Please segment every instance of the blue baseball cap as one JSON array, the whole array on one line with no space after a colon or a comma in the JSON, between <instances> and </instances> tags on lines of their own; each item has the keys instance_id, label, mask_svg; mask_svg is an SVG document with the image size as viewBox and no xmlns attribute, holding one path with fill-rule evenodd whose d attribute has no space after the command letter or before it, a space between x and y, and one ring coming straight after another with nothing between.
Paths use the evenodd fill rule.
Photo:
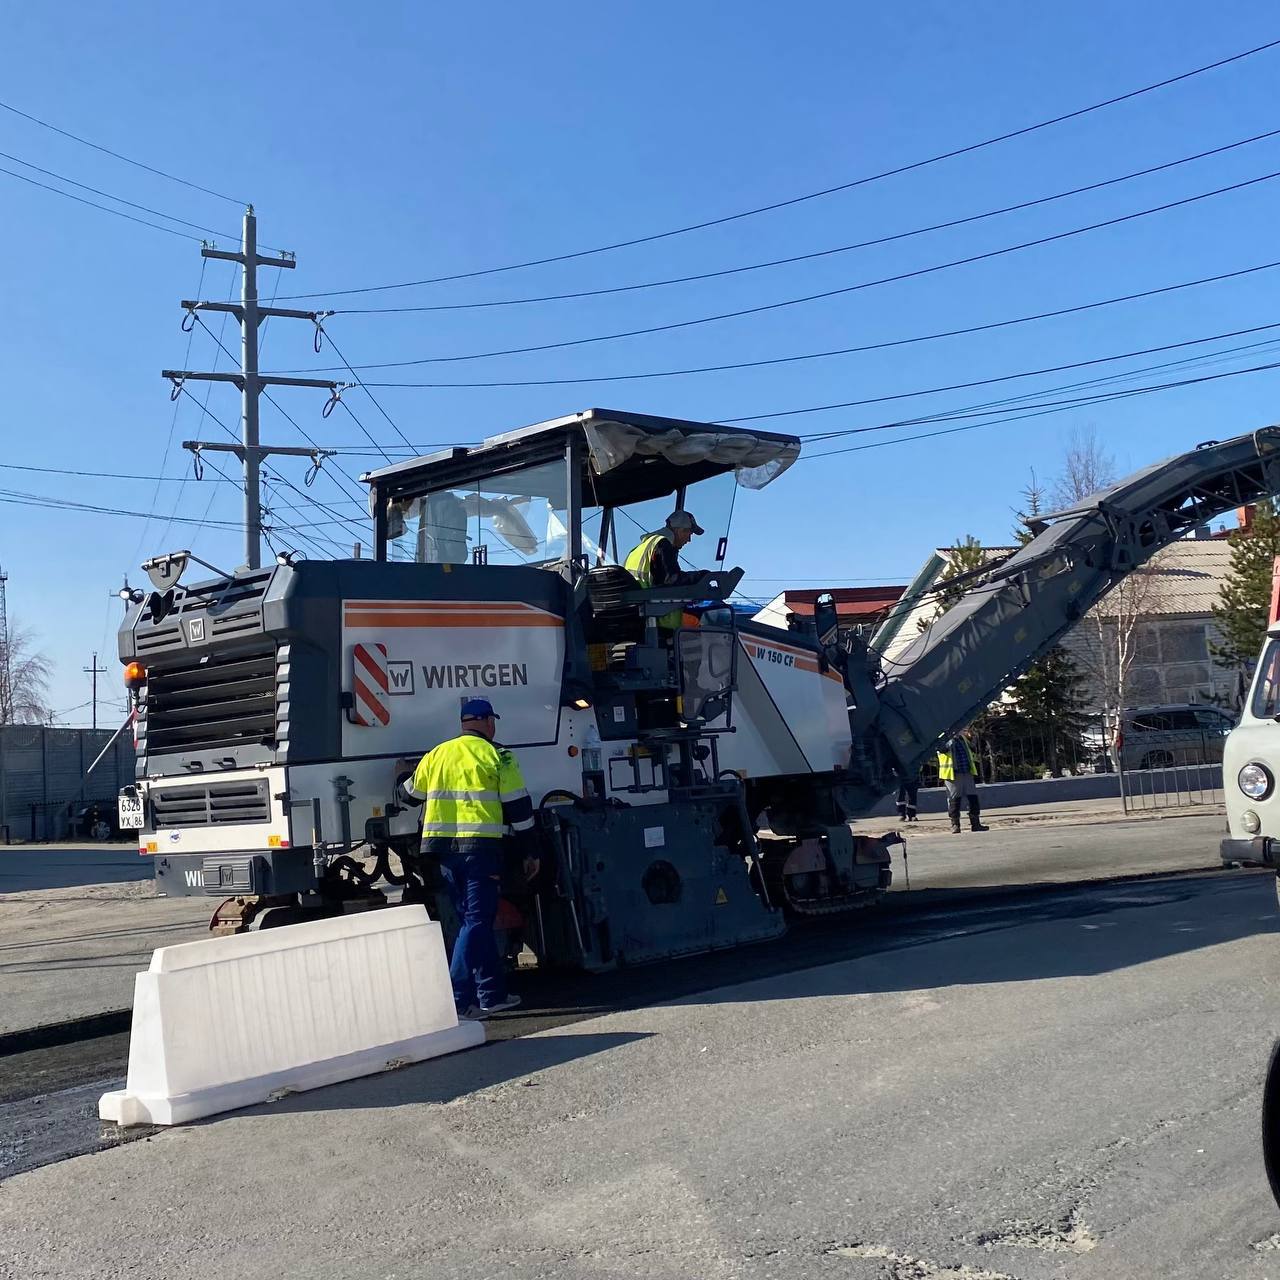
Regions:
<instances>
[{"instance_id":1,"label":"blue baseball cap","mask_svg":"<svg viewBox=\"0 0 1280 1280\"><path fill-rule=\"evenodd\" d=\"M463 701L460 716L461 720L483 719L491 717L495 719L500 718L494 710L489 700L481 698L476 698Z\"/></svg>"}]
</instances>

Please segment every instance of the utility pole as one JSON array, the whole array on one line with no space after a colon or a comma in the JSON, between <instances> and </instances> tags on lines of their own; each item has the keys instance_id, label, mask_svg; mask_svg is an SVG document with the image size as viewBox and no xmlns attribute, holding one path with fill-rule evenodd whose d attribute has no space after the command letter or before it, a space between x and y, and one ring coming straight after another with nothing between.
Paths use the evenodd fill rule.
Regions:
<instances>
[{"instance_id":1,"label":"utility pole","mask_svg":"<svg viewBox=\"0 0 1280 1280\"><path fill-rule=\"evenodd\" d=\"M244 214L242 252L233 253L206 246L201 249L203 258L237 262L243 267L240 304L184 300L181 305L193 319L201 310L234 314L241 328L241 369L237 374L164 369L162 376L173 382L175 400L186 380L232 382L240 389L242 400L242 437L239 446L194 441L183 444L198 456L201 449L235 452L242 462L244 475L245 562L249 569L260 568L262 525L260 471L261 459L275 452L309 456L317 467L324 454L313 449L262 446L259 437L259 398L264 387L278 385L328 389L332 401L336 401L344 384L326 380L260 375L258 327L267 316L308 320L317 326L328 313L259 306L256 269L263 266L294 270L297 260L291 255L264 258L257 253L256 217L251 205Z\"/></svg>"},{"instance_id":2,"label":"utility pole","mask_svg":"<svg viewBox=\"0 0 1280 1280\"><path fill-rule=\"evenodd\" d=\"M92 687L92 729L97 730L97 709L98 701L97 694L98 674L106 674L106 668L98 667L98 654L95 650L92 656L91 667L81 669L86 673L91 675Z\"/></svg>"}]
</instances>

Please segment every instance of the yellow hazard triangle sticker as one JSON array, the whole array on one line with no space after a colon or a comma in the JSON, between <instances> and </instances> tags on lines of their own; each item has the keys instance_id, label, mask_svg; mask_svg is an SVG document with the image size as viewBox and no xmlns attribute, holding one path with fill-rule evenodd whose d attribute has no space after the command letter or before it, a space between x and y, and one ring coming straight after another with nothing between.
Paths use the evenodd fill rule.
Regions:
<instances>
[{"instance_id":1,"label":"yellow hazard triangle sticker","mask_svg":"<svg viewBox=\"0 0 1280 1280\"><path fill-rule=\"evenodd\" d=\"M724 905L728 903L728 897L723 887L718 888L715 900L715 905Z\"/></svg>"}]
</instances>

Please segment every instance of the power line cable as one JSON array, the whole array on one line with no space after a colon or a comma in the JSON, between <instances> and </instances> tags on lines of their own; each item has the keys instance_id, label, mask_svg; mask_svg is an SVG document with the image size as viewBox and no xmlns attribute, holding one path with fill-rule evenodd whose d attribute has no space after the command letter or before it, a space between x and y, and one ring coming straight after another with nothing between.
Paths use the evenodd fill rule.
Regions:
<instances>
[{"instance_id":1,"label":"power line cable","mask_svg":"<svg viewBox=\"0 0 1280 1280\"><path fill-rule=\"evenodd\" d=\"M1229 357L1247 351L1256 353L1259 349L1276 346L1274 340L1170 362L1166 362L1108 377L1030 392L1017 396L868 426L847 428L801 438L811 443L821 443L856 435L961 419L985 417L997 411L1010 411L1042 396L1127 381L1144 374L1180 367L1203 367L1223 361L1215 357ZM1078 407L1100 402L1108 398L1121 396L1125 392L1091 393L1087 395L1054 401L1043 401L1031 407L1055 406Z\"/></svg>"},{"instance_id":2,"label":"power line cable","mask_svg":"<svg viewBox=\"0 0 1280 1280\"><path fill-rule=\"evenodd\" d=\"M1184 348L1280 328L1280 321L1266 324L1072 362L1019 371L991 377L841 402L835 402L734 417L718 416L715 421L730 424L735 424L789 417L862 406L990 385L1074 369L1083 368L1156 353ZM805 440L822 438L821 434L800 436Z\"/></svg>"},{"instance_id":3,"label":"power line cable","mask_svg":"<svg viewBox=\"0 0 1280 1280\"><path fill-rule=\"evenodd\" d=\"M970 423L933 432L876 442L806 455L800 460L810 461L892 444L902 444L1031 418L1125 398L1158 393L1224 379L1250 375L1280 368L1280 360L1248 368L1113 392L1089 398L1079 398L1064 402L1050 402L1027 413L993 419L986 422ZM872 431L899 424L880 424L875 427L864 428L859 430Z\"/></svg>"},{"instance_id":4,"label":"power line cable","mask_svg":"<svg viewBox=\"0 0 1280 1280\"><path fill-rule=\"evenodd\" d=\"M1171 161L1050 195L971 215L870 239L806 253L712 271L603 288L495 300L394 307L362 308L338 308L331 315L372 315L454 311L519 306L603 296L708 280L808 261L881 245L978 222L1013 212L1021 211L1112 186L1227 152L1260 141L1280 136L1277 129Z\"/></svg>"},{"instance_id":5,"label":"power line cable","mask_svg":"<svg viewBox=\"0 0 1280 1280\"><path fill-rule=\"evenodd\" d=\"M52 186L6 168L0 166L0 173L4 174L63 197L141 225L198 243L204 243L204 238L145 220L116 209L111 208Z\"/></svg>"},{"instance_id":6,"label":"power line cable","mask_svg":"<svg viewBox=\"0 0 1280 1280\"><path fill-rule=\"evenodd\" d=\"M160 534L161 539L166 537L172 525L172 517L178 510L186 491L187 473L183 471L181 482L172 507L170 520ZM236 267L231 266L227 295L228 304L234 296L237 276ZM208 413L208 404L213 388L212 380L206 386L204 402L201 407L203 412ZM215 340L218 346L222 347L220 335L224 331L229 312L223 312L219 330L219 336ZM210 495L204 514L206 519L212 508L216 493ZM211 368L216 371L218 359L218 355L215 351ZM200 402L188 391L188 395L198 406ZM204 526L202 521L196 528L196 533Z\"/></svg>"},{"instance_id":7,"label":"power line cable","mask_svg":"<svg viewBox=\"0 0 1280 1280\"><path fill-rule=\"evenodd\" d=\"M381 415L405 444L412 447L408 439L369 389L328 332L318 325L319 332L325 336L347 369L378 410Z\"/></svg>"},{"instance_id":8,"label":"power line cable","mask_svg":"<svg viewBox=\"0 0 1280 1280\"><path fill-rule=\"evenodd\" d=\"M122 154L19 109L6 102L0 101L1 108L62 136L128 164L189 188L243 207L252 202L240 200L162 170Z\"/></svg>"},{"instance_id":9,"label":"power line cable","mask_svg":"<svg viewBox=\"0 0 1280 1280\"><path fill-rule=\"evenodd\" d=\"M849 285L766 304L630 330L512 348L355 365L351 371L414 367L429 364L455 363L591 345L689 328L778 310L917 278L962 266L991 260L1021 251L1119 225L1249 188L1280 177L1280 169L1266 174L1170 202L993 250ZM335 365L313 370L288 370L283 372L341 372Z\"/></svg>"},{"instance_id":10,"label":"power line cable","mask_svg":"<svg viewBox=\"0 0 1280 1280\"><path fill-rule=\"evenodd\" d=\"M43 168L18 156L0 151L0 158L11 161L67 184L160 218L234 242L240 239L239 233L221 231L177 217L96 188L51 170Z\"/></svg>"},{"instance_id":11,"label":"power line cable","mask_svg":"<svg viewBox=\"0 0 1280 1280\"><path fill-rule=\"evenodd\" d=\"M154 516L160 493L160 486L163 480L182 403L181 398L176 398L174 402L159 474L156 478L156 483L151 500L149 514ZM136 548L130 561L136 563L141 552L150 522L142 526ZM191 350L194 338L194 325L187 333L187 340L182 367L189 367ZM208 260L202 256L196 295L198 298L202 291Z\"/></svg>"},{"instance_id":12,"label":"power line cable","mask_svg":"<svg viewBox=\"0 0 1280 1280\"><path fill-rule=\"evenodd\" d=\"M622 374L564 378L462 382L371 382L367 385L381 388L444 389L517 387L585 384L683 376L773 366L883 350L953 337L969 335L1083 312L1243 277L1280 267L1280 259L1233 271L1071 306L997 321L866 344L739 362Z\"/></svg>"},{"instance_id":13,"label":"power line cable","mask_svg":"<svg viewBox=\"0 0 1280 1280\"><path fill-rule=\"evenodd\" d=\"M140 519L146 519L146 513L134 510L117 509L94 504L82 503L14 490L0 489L0 502L15 505L31 506L59 510L70 510ZM173 516L173 522L185 524L198 524L202 522L188 517ZM233 528L241 527L238 521L212 521L217 525Z\"/></svg>"},{"instance_id":14,"label":"power line cable","mask_svg":"<svg viewBox=\"0 0 1280 1280\"><path fill-rule=\"evenodd\" d=\"M286 296L290 298L329 297L375 292L462 280L577 259L653 242L725 224L832 195L920 169L1045 129L1156 91L1270 50L1280 45L1279 38L1156 82L1026 126L839 184L733 213L650 234L580 250L465 272L391 284Z\"/></svg>"}]
</instances>

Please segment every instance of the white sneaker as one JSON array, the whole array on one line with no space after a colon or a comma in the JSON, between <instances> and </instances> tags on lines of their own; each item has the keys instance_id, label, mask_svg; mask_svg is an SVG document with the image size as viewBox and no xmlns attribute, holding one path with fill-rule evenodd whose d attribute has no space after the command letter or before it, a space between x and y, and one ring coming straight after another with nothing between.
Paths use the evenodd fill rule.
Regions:
<instances>
[{"instance_id":1,"label":"white sneaker","mask_svg":"<svg viewBox=\"0 0 1280 1280\"><path fill-rule=\"evenodd\" d=\"M503 999L489 1006L480 1007L480 1016L484 1017L516 1008L521 1004L521 998L514 994L509 994Z\"/></svg>"}]
</instances>

